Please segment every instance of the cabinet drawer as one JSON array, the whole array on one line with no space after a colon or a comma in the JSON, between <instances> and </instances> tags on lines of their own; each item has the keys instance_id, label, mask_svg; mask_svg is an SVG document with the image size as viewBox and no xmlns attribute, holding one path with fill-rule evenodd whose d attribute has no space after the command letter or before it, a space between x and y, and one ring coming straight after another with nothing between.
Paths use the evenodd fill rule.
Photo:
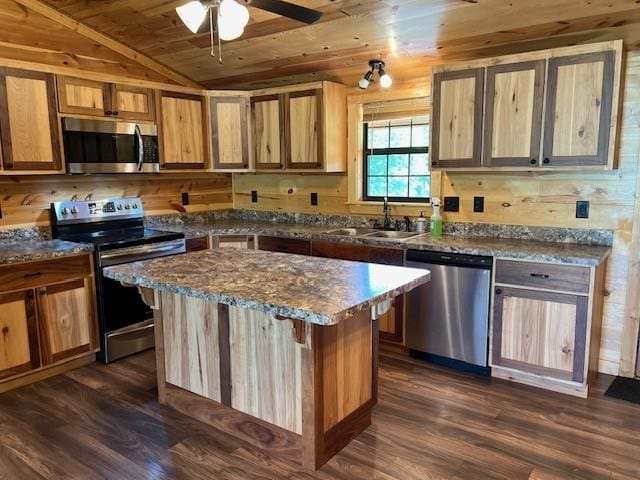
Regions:
<instances>
[{"instance_id":1,"label":"cabinet drawer","mask_svg":"<svg viewBox=\"0 0 640 480\"><path fill-rule=\"evenodd\" d=\"M371 247L354 244L326 242L327 241L312 241L312 255L322 257L382 264L393 265L404 265L404 250L396 249L381 247Z\"/></svg>"},{"instance_id":2,"label":"cabinet drawer","mask_svg":"<svg viewBox=\"0 0 640 480\"><path fill-rule=\"evenodd\" d=\"M185 240L186 251L189 252L199 251L208 249L208 237L195 237L193 238L189 238Z\"/></svg>"},{"instance_id":3,"label":"cabinet drawer","mask_svg":"<svg viewBox=\"0 0 640 480\"><path fill-rule=\"evenodd\" d=\"M0 291L9 291L35 287L60 282L69 279L83 277L91 274L91 269L90 258L87 254L83 256L65 257L65 258L47 261L10 265L0 267Z\"/></svg>"},{"instance_id":4,"label":"cabinet drawer","mask_svg":"<svg viewBox=\"0 0 640 480\"><path fill-rule=\"evenodd\" d=\"M590 269L587 267L514 261L504 260L496 260L495 283L530 287L587 294L589 293Z\"/></svg>"},{"instance_id":5,"label":"cabinet drawer","mask_svg":"<svg viewBox=\"0 0 640 480\"><path fill-rule=\"evenodd\" d=\"M310 255L310 241L301 239L276 237L264 236L258 236L258 249L268 251L305 255Z\"/></svg>"}]
</instances>

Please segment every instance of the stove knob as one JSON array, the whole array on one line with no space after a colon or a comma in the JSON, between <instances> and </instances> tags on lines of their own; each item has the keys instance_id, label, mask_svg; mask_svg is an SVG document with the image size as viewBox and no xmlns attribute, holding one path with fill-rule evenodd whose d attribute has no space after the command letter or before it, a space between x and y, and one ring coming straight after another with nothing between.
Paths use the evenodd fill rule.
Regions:
<instances>
[{"instance_id":1,"label":"stove knob","mask_svg":"<svg viewBox=\"0 0 640 480\"><path fill-rule=\"evenodd\" d=\"M73 208L72 206L71 213L73 214L77 214L79 213L79 209L78 208L74 206Z\"/></svg>"},{"instance_id":2,"label":"stove knob","mask_svg":"<svg viewBox=\"0 0 640 480\"><path fill-rule=\"evenodd\" d=\"M137 209L138 208L138 204L137 203L133 203L132 206L133 209Z\"/></svg>"},{"instance_id":3,"label":"stove knob","mask_svg":"<svg viewBox=\"0 0 640 480\"><path fill-rule=\"evenodd\" d=\"M117 210L122 210L123 208L122 204L118 204L117 206Z\"/></svg>"},{"instance_id":4,"label":"stove knob","mask_svg":"<svg viewBox=\"0 0 640 480\"><path fill-rule=\"evenodd\" d=\"M125 209L128 210L132 207L131 206L130 204L125 204Z\"/></svg>"},{"instance_id":5,"label":"stove knob","mask_svg":"<svg viewBox=\"0 0 640 480\"><path fill-rule=\"evenodd\" d=\"M64 217L65 216L69 214L69 209L65 207L63 209L62 207L61 213Z\"/></svg>"}]
</instances>

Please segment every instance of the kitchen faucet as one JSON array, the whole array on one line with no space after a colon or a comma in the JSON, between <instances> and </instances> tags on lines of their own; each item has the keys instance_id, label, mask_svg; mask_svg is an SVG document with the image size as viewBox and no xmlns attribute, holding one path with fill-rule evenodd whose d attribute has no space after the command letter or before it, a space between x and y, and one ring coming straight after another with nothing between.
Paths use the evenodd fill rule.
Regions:
<instances>
[{"instance_id":1,"label":"kitchen faucet","mask_svg":"<svg viewBox=\"0 0 640 480\"><path fill-rule=\"evenodd\" d=\"M383 210L384 216L383 225L383 229L388 230L392 229L391 228L391 220L389 216L389 208L388 197L384 196Z\"/></svg>"}]
</instances>

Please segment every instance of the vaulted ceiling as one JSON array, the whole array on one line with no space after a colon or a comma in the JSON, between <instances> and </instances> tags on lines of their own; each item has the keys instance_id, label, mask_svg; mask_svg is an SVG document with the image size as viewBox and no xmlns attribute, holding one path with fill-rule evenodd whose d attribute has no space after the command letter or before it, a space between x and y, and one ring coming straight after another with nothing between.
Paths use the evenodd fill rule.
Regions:
<instances>
[{"instance_id":1,"label":"vaulted ceiling","mask_svg":"<svg viewBox=\"0 0 640 480\"><path fill-rule=\"evenodd\" d=\"M208 88L241 88L270 86L330 78L353 86L364 72L369 58L381 58L387 62L388 70L396 79L413 78L427 74L429 65L446 61L517 52L532 49L620 38L625 40L628 48L640 48L640 0L290 0L296 3L323 11L324 15L316 24L306 25L252 8L250 23L241 38L223 44L223 65L209 55L209 33L193 35L179 20L174 9L187 0L46 0L56 9Z\"/></svg>"}]
</instances>

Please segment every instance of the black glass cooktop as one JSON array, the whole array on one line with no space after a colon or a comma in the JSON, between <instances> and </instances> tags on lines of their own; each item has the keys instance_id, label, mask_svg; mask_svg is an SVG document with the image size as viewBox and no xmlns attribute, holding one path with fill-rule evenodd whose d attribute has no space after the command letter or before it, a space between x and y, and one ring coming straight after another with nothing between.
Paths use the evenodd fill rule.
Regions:
<instances>
[{"instance_id":1,"label":"black glass cooktop","mask_svg":"<svg viewBox=\"0 0 640 480\"><path fill-rule=\"evenodd\" d=\"M184 238L182 233L171 232L141 227L133 227L131 228L100 230L96 231L78 232L69 232L59 235L58 238L65 240L83 243L90 243L102 250L132 246L167 241Z\"/></svg>"}]
</instances>

